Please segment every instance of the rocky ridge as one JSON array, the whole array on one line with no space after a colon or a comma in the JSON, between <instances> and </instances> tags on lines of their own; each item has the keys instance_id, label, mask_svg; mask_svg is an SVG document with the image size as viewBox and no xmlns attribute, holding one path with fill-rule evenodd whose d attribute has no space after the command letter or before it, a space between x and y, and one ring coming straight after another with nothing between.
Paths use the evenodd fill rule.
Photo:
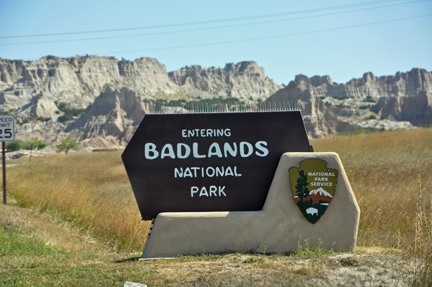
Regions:
<instances>
[{"instance_id":1,"label":"rocky ridge","mask_svg":"<svg viewBox=\"0 0 432 287\"><path fill-rule=\"evenodd\" d=\"M412 96L404 96L398 97L394 96L388 97L380 97L377 103L370 108L371 111L385 118L390 116L399 121L407 121L417 126L432 123L432 94L427 93L424 89L417 94Z\"/></svg>"},{"instance_id":2,"label":"rocky ridge","mask_svg":"<svg viewBox=\"0 0 432 287\"><path fill-rule=\"evenodd\" d=\"M192 98L197 97L212 98L216 96L227 97L254 98L267 97L279 88L274 82L266 77L264 69L259 67L255 62L244 62L236 64L227 64L224 69L216 68L203 69L199 66L188 67L167 74L166 67L153 58L141 58L134 61L123 60L119 61L113 57L104 57L94 56L63 58L48 56L35 61L8 60L0 59L0 111L5 112L20 110L24 107L37 105L46 106L50 100L68 103L68 108L87 108L108 84L117 87L127 86L146 98L153 98L164 95L173 97L186 94ZM42 93L44 96L43 103L32 102L33 98Z\"/></svg>"},{"instance_id":3,"label":"rocky ridge","mask_svg":"<svg viewBox=\"0 0 432 287\"><path fill-rule=\"evenodd\" d=\"M362 77L358 79L352 79L345 84L340 84L333 82L329 76L316 76L309 78L301 74L296 76L294 82L299 83L303 81L307 83L310 90L318 97L327 97L343 99L344 98L353 98L363 100L370 98L377 100L381 97L392 97L413 96L417 95L420 91L424 91L432 95L432 73L422 69L415 68L410 71L405 73L398 72L393 76L385 76L377 77L370 72L364 73Z\"/></svg>"},{"instance_id":4,"label":"rocky ridge","mask_svg":"<svg viewBox=\"0 0 432 287\"><path fill-rule=\"evenodd\" d=\"M194 90L195 92L207 93L217 97L233 97L245 100L256 100L260 98L266 98L281 88L271 80L265 76L265 71L254 62L249 61L236 64L231 63L226 65L223 69L212 67L207 69L200 66L185 67L169 73L169 77L173 82L182 87L187 91Z\"/></svg>"},{"instance_id":5,"label":"rocky ridge","mask_svg":"<svg viewBox=\"0 0 432 287\"><path fill-rule=\"evenodd\" d=\"M303 78L297 81L297 77L295 81L291 81L287 87L280 90L271 96L262 104L263 108L267 108L278 107L278 105L285 105L292 106L301 110L306 129L309 137L315 138L327 136L339 132L352 132L356 129L350 124L338 119L337 115L325 107L324 103L314 92L310 87L311 83Z\"/></svg>"},{"instance_id":6,"label":"rocky ridge","mask_svg":"<svg viewBox=\"0 0 432 287\"><path fill-rule=\"evenodd\" d=\"M329 76L316 76L309 78L303 75L297 75L293 83L305 86L302 90L307 90L313 95L320 98L328 109L338 116L340 119L345 121L356 117L368 115L374 122L370 124L358 121L354 122L354 127L359 128L376 129L379 127L385 127L385 129L406 128L432 123L432 73L422 69L415 68L410 71L405 73L398 72L395 76L386 76L376 77L370 72L364 74L362 78L358 79L353 79L345 84L338 84L333 82Z\"/></svg>"},{"instance_id":7,"label":"rocky ridge","mask_svg":"<svg viewBox=\"0 0 432 287\"><path fill-rule=\"evenodd\" d=\"M281 107L291 105L301 109L309 136L315 138L342 132L353 132L356 128L380 129L411 128L415 125L432 123L432 72L415 68L408 72L389 76L376 77L371 73L365 73L362 78L351 80L345 84L334 83L329 76L315 76L310 78L300 74L286 86L279 86L267 77L263 68L251 61L227 64L224 68L189 66L167 73L165 66L151 58L141 58L134 61L118 60L112 57L93 56L64 58L48 56L35 61L6 60L0 58L0 113L15 113L18 124L17 130L18 138L24 140L39 138L49 143L56 142L68 137L81 141L84 148L101 147L124 147L131 137L143 116L155 107L147 103L163 100L159 105L160 112L188 112L184 105L180 107L165 104L175 100L199 102L203 99L234 99L240 104L256 107L263 100L262 107ZM81 114L60 121L66 109L73 110L80 109ZM225 110L229 107L225 104L218 104ZM59 102L65 105L61 109Z\"/></svg>"},{"instance_id":8,"label":"rocky ridge","mask_svg":"<svg viewBox=\"0 0 432 287\"><path fill-rule=\"evenodd\" d=\"M141 93L151 95L160 92L168 94L174 93L177 87L169 80L166 68L155 59L149 58L141 58L132 62L125 60L119 61L113 57L101 57L97 56L62 58L47 56L35 61L16 61L0 59L0 102L2 111L16 110L31 102L31 99L42 91L49 99L67 102L72 107L86 107L93 102L107 84L113 84L131 86Z\"/></svg>"},{"instance_id":9,"label":"rocky ridge","mask_svg":"<svg viewBox=\"0 0 432 287\"><path fill-rule=\"evenodd\" d=\"M100 137L104 138L108 136L116 138L121 146L125 146L129 141L145 114L150 111L148 106L144 103L136 92L126 87L119 89L114 88L108 85L91 107L88 112L77 120L71 123L66 127L65 131L70 137L75 138L79 141L85 139Z\"/></svg>"}]
</instances>

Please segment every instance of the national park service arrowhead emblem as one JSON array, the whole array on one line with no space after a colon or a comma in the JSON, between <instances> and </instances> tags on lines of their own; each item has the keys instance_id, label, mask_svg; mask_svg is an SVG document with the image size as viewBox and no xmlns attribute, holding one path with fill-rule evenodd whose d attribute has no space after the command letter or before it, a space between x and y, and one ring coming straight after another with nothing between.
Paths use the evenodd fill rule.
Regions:
<instances>
[{"instance_id":1,"label":"national park service arrowhead emblem","mask_svg":"<svg viewBox=\"0 0 432 287\"><path fill-rule=\"evenodd\" d=\"M289 169L289 177L295 203L296 203L307 220L313 224L317 222L325 212L333 198L335 194L336 186L338 177L338 173L337 169L333 169L327 168L327 162L323 160L314 158L316 159L307 159L300 162L298 167L294 166Z\"/></svg>"}]
</instances>

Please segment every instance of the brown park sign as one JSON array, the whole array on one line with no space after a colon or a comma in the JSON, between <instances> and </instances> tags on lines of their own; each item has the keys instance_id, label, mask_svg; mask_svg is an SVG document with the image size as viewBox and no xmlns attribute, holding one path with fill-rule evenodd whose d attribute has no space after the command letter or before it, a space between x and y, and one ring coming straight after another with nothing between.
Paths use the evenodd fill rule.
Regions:
<instances>
[{"instance_id":1,"label":"brown park sign","mask_svg":"<svg viewBox=\"0 0 432 287\"><path fill-rule=\"evenodd\" d=\"M123 162L130 181L143 219L146 220L154 218L161 212L241 211L253 211L262 209L271 183L281 155L286 152L307 152L311 150L300 111L280 111L276 112L201 113L173 114L146 114L122 155Z\"/></svg>"}]
</instances>

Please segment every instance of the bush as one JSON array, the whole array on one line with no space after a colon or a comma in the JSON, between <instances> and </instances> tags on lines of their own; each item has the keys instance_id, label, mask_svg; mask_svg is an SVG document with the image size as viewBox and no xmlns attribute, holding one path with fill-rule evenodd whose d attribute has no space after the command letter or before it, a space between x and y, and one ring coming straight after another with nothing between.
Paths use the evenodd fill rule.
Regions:
<instances>
[{"instance_id":1,"label":"bush","mask_svg":"<svg viewBox=\"0 0 432 287\"><path fill-rule=\"evenodd\" d=\"M52 118L48 117L46 118L44 117L38 117L37 120L39 121L46 122L50 120Z\"/></svg>"},{"instance_id":2,"label":"bush","mask_svg":"<svg viewBox=\"0 0 432 287\"><path fill-rule=\"evenodd\" d=\"M337 106L336 104L336 107L341 108L349 108L351 107L342 104L338 104Z\"/></svg>"},{"instance_id":3,"label":"bush","mask_svg":"<svg viewBox=\"0 0 432 287\"><path fill-rule=\"evenodd\" d=\"M26 141L24 142L20 140L18 140L11 142L6 143L6 146L7 150L12 151L17 151L22 149L26 150L37 149L41 149L48 145L39 139L34 139L36 140Z\"/></svg>"},{"instance_id":4,"label":"bush","mask_svg":"<svg viewBox=\"0 0 432 287\"><path fill-rule=\"evenodd\" d=\"M369 94L364 101L363 99L363 102L370 102L375 103L375 101Z\"/></svg>"},{"instance_id":5,"label":"bush","mask_svg":"<svg viewBox=\"0 0 432 287\"><path fill-rule=\"evenodd\" d=\"M144 99L144 102L149 103L153 107L156 112L159 112L163 106L176 107L181 107L191 111L202 111L200 110L212 111L216 110L219 104L227 105L230 109L235 108L241 109L246 107L245 103L240 101L238 98L229 98L221 99L223 98L203 99L197 96L197 100L191 101L187 101L183 99L177 100L170 100L170 101L163 99L152 100ZM262 102L262 100L257 100L258 103Z\"/></svg>"},{"instance_id":6,"label":"bush","mask_svg":"<svg viewBox=\"0 0 432 287\"><path fill-rule=\"evenodd\" d=\"M21 149L29 150L34 149L40 149L44 148L47 144L43 142L43 141L39 139L34 139L36 140L27 141L22 144Z\"/></svg>"},{"instance_id":7,"label":"bush","mask_svg":"<svg viewBox=\"0 0 432 287\"><path fill-rule=\"evenodd\" d=\"M86 113L87 110L85 109L71 109L67 108L67 104L64 102L58 102L56 101L57 108L64 113L64 115L59 117L58 120L60 122L65 122L71 120L73 120L75 116L76 117Z\"/></svg>"},{"instance_id":8,"label":"bush","mask_svg":"<svg viewBox=\"0 0 432 287\"><path fill-rule=\"evenodd\" d=\"M17 141L7 142L6 145L6 149L10 151L17 151L21 149L22 141L20 140L15 140Z\"/></svg>"},{"instance_id":9,"label":"bush","mask_svg":"<svg viewBox=\"0 0 432 287\"><path fill-rule=\"evenodd\" d=\"M58 116L58 121L61 122L65 122L71 120L75 119L74 118L72 115L64 115L59 117Z\"/></svg>"}]
</instances>

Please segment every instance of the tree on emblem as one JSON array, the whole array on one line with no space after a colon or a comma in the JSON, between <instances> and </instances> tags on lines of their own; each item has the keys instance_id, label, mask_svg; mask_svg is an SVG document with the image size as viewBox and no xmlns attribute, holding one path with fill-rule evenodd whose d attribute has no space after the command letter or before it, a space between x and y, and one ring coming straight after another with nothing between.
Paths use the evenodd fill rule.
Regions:
<instances>
[{"instance_id":1,"label":"tree on emblem","mask_svg":"<svg viewBox=\"0 0 432 287\"><path fill-rule=\"evenodd\" d=\"M309 190L307 187L308 184L307 179L307 175L305 175L303 170L300 170L299 173L300 176L297 180L296 189L298 197L302 200L300 201L303 202L305 197L308 197L309 195Z\"/></svg>"}]
</instances>

